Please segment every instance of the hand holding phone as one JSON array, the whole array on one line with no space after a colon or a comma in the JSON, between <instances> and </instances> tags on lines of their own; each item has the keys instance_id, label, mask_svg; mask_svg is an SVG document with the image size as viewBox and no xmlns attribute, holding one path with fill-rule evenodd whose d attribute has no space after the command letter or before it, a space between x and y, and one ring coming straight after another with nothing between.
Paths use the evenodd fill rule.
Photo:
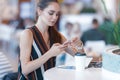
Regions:
<instances>
[{"instance_id":1,"label":"hand holding phone","mask_svg":"<svg viewBox=\"0 0 120 80\"><path fill-rule=\"evenodd\" d=\"M75 55L75 53L79 52L83 53L84 52L83 45L82 41L77 38L73 38L73 39L65 41L63 44L65 46L67 46L66 51L67 52L73 56Z\"/></svg>"},{"instance_id":2,"label":"hand holding phone","mask_svg":"<svg viewBox=\"0 0 120 80\"><path fill-rule=\"evenodd\" d=\"M66 46L71 45L71 41L69 40L68 40L64 42L63 45L68 45Z\"/></svg>"}]
</instances>

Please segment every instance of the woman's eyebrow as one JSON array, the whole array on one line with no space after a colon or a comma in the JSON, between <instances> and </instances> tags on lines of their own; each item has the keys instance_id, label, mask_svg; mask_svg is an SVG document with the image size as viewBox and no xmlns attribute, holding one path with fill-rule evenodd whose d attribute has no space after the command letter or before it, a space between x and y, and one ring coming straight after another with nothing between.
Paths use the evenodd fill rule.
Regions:
<instances>
[{"instance_id":1,"label":"woman's eyebrow","mask_svg":"<svg viewBox=\"0 0 120 80\"><path fill-rule=\"evenodd\" d=\"M49 12L56 12L60 13L60 11L49 10L51 11Z\"/></svg>"}]
</instances>

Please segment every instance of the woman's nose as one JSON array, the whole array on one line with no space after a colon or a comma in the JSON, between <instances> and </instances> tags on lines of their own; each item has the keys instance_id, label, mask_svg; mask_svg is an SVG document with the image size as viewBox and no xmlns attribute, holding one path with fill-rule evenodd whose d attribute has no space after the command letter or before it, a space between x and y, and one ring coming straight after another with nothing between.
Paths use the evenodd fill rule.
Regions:
<instances>
[{"instance_id":1,"label":"woman's nose","mask_svg":"<svg viewBox=\"0 0 120 80\"><path fill-rule=\"evenodd\" d=\"M57 15L53 15L53 19L56 20L57 20L58 16Z\"/></svg>"}]
</instances>

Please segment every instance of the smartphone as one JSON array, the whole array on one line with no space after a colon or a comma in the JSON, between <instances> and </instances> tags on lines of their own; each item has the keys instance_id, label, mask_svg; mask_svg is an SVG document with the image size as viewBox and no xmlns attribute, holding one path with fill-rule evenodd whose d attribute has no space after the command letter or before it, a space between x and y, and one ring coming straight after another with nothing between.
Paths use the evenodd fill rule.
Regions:
<instances>
[{"instance_id":1,"label":"smartphone","mask_svg":"<svg viewBox=\"0 0 120 80\"><path fill-rule=\"evenodd\" d=\"M67 69L75 69L75 66L58 66L58 68Z\"/></svg>"}]
</instances>

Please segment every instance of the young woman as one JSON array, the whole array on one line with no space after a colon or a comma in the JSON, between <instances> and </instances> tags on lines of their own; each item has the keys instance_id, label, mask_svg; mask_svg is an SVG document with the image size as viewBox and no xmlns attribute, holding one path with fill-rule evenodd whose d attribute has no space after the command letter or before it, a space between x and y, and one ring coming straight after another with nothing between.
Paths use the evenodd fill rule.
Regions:
<instances>
[{"instance_id":1,"label":"young woman","mask_svg":"<svg viewBox=\"0 0 120 80\"><path fill-rule=\"evenodd\" d=\"M55 56L56 56L64 51L65 51L71 54L72 55L74 55L74 50L71 50L74 48L69 48L68 45L75 46L79 46L81 45L79 40L75 39L74 39L70 41L66 41L66 39L57 31L56 30L54 26L59 16L60 12L60 7L57 1L55 0L40 0L40 3L39 1L37 10L38 14L38 19L35 25L35 26L32 27L23 31L20 37L20 60L19 73L20 71L21 75L19 75L19 80L43 80L43 75L44 71L55 66Z\"/></svg>"}]
</instances>

